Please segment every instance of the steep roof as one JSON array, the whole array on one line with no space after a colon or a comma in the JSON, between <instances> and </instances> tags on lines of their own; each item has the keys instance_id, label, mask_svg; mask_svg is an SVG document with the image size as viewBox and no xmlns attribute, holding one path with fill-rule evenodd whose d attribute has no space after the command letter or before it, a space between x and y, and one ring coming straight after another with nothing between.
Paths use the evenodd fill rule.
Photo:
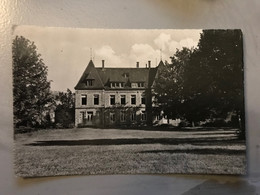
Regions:
<instances>
[{"instance_id":1,"label":"steep roof","mask_svg":"<svg viewBox=\"0 0 260 195\"><path fill-rule=\"evenodd\" d=\"M142 82L144 83L146 87L151 86L154 80L157 71L157 67L155 68L95 68L93 63L92 60L91 60L75 88L75 89L79 89L104 88L109 88L109 83L112 82L135 83ZM90 87L85 84L86 79L90 79L88 78L95 79L94 85Z\"/></svg>"},{"instance_id":2,"label":"steep roof","mask_svg":"<svg viewBox=\"0 0 260 195\"><path fill-rule=\"evenodd\" d=\"M92 60L91 59L88 65L82 75L79 81L75 87L75 89L86 89L103 88L104 86L104 85L96 69ZM90 80L95 80L92 86L87 86L87 82L88 78Z\"/></svg>"}]
</instances>

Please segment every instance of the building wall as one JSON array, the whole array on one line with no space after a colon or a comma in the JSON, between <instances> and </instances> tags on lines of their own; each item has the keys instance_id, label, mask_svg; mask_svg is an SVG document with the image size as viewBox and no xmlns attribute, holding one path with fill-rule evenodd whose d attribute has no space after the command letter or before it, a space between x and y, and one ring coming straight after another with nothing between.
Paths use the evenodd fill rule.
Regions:
<instances>
[{"instance_id":1,"label":"building wall","mask_svg":"<svg viewBox=\"0 0 260 195\"><path fill-rule=\"evenodd\" d=\"M75 93L75 125L77 126L81 123L82 119L81 112L85 112L85 116L87 119L87 113L93 113L93 124L91 125L99 126L103 125L103 120L105 123L105 125L116 125L119 121L120 124L120 110L127 110L126 115L127 119L124 123L129 123L133 122L129 120L131 112L136 112L136 117L137 115L136 121L143 122L140 117L142 111L145 111L145 104L141 104L141 99L144 94L145 89L135 90L120 90L114 89L116 90L76 90ZM116 114L116 123L112 124L109 118L109 112L113 109L117 109ZM82 95L87 95L87 105L81 105L81 99ZM94 105L94 95L99 95L99 105ZM110 105L110 95L115 95L115 105ZM126 95L126 104L121 106L121 95ZM134 105L131 104L131 95L136 95L136 104ZM134 110L129 108L136 108ZM106 107L106 111L104 110Z\"/></svg>"}]
</instances>

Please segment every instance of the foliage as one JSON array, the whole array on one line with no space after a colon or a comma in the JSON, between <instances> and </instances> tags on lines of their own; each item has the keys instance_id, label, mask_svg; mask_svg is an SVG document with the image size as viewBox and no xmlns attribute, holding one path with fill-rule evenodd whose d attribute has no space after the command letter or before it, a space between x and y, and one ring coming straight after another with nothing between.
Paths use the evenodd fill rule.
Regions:
<instances>
[{"instance_id":1,"label":"foliage","mask_svg":"<svg viewBox=\"0 0 260 195\"><path fill-rule=\"evenodd\" d=\"M61 128L72 128L70 127L74 126L75 116L75 94L69 89L68 88L66 92L59 92L55 97L56 104L57 104L55 112L55 119L56 127Z\"/></svg>"},{"instance_id":2,"label":"foliage","mask_svg":"<svg viewBox=\"0 0 260 195\"><path fill-rule=\"evenodd\" d=\"M166 65L158 68L159 73L154 90L157 103L161 106L166 115L170 118L180 117L188 120L191 125L207 119L221 118L226 119L229 113L234 113L238 118L237 123L240 127L242 137L244 137L244 98L243 75L243 49L242 34L240 30L204 30L201 34L197 49L190 49L185 48L177 51L171 58L171 64L165 63Z\"/></svg>"},{"instance_id":3,"label":"foliage","mask_svg":"<svg viewBox=\"0 0 260 195\"><path fill-rule=\"evenodd\" d=\"M184 113L183 108L184 96L183 92L184 82L184 75L185 69L188 65L190 61L190 57L194 49L183 48L182 50L177 50L175 54L171 58L171 65L166 60L165 64L158 67L158 76L155 81L154 91L155 99L163 111L165 115L166 115L170 118L176 118L181 117Z\"/></svg>"},{"instance_id":4,"label":"foliage","mask_svg":"<svg viewBox=\"0 0 260 195\"><path fill-rule=\"evenodd\" d=\"M50 81L47 80L47 66L43 62L43 61L40 57L41 55L37 53L37 49L34 43L27 39L21 36L17 36L13 41L12 47L13 57L13 93L14 101L13 105L14 109L14 123L15 127L24 126L37 127L44 126L45 123L48 123L46 116L53 102L51 97L50 90Z\"/></svg>"},{"instance_id":5,"label":"foliage","mask_svg":"<svg viewBox=\"0 0 260 195\"><path fill-rule=\"evenodd\" d=\"M198 44L198 48L196 49L191 57L189 66L186 68L185 72L184 93L187 98L186 107L192 108L186 117L189 119L202 120L208 118L226 118L231 111L237 115L241 130L244 132L244 98L243 75L243 51L242 34L240 30L204 30L201 34L200 40Z\"/></svg>"}]
</instances>

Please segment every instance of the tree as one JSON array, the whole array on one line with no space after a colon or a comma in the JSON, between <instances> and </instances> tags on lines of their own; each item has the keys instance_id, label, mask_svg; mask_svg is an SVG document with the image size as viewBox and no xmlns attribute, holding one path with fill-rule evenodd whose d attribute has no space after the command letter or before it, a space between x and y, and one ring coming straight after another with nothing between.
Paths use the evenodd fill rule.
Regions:
<instances>
[{"instance_id":1,"label":"tree","mask_svg":"<svg viewBox=\"0 0 260 195\"><path fill-rule=\"evenodd\" d=\"M154 94L156 102L167 117L169 119L177 118L181 118L184 116L185 112L183 105L185 99L183 91L184 87L184 72L186 68L190 62L190 58L193 52L193 47L192 49L186 48L182 48L182 50L177 50L175 54L171 58L171 63L165 62L165 65L159 66L158 69L158 77L155 79Z\"/></svg>"},{"instance_id":2,"label":"tree","mask_svg":"<svg viewBox=\"0 0 260 195\"><path fill-rule=\"evenodd\" d=\"M196 116L201 116L201 118L225 118L229 112L233 112L238 116L238 120L237 124L240 124L241 132L244 132L244 97L243 74L243 51L242 32L239 30L204 30L201 34L197 49L196 49L191 57L189 67L188 65L185 71L184 78L185 93L188 98L186 103L188 107L193 107L189 115Z\"/></svg>"},{"instance_id":3,"label":"tree","mask_svg":"<svg viewBox=\"0 0 260 195\"><path fill-rule=\"evenodd\" d=\"M158 77L155 83L155 98L157 102L166 115L170 118L178 117L186 119L192 124L208 119L225 119L231 114L236 115L237 120L236 125L240 127L241 133L241 138L244 138L245 133L244 110L244 97L243 74L243 51L242 32L239 30L204 30L201 34L198 47L190 50L186 48L177 51L171 58L171 64L166 63L165 66L158 67Z\"/></svg>"},{"instance_id":4,"label":"tree","mask_svg":"<svg viewBox=\"0 0 260 195\"><path fill-rule=\"evenodd\" d=\"M56 104L57 104L55 112L55 120L56 124L60 124L63 127L67 128L72 127L75 121L75 94L69 89L68 88L66 92L59 92L55 97Z\"/></svg>"},{"instance_id":5,"label":"tree","mask_svg":"<svg viewBox=\"0 0 260 195\"><path fill-rule=\"evenodd\" d=\"M50 81L47 80L47 66L43 62L43 61L40 57L41 55L37 53L37 49L34 43L27 39L22 36L16 36L13 41L12 48L13 70L13 93L14 101L13 105L14 109L14 123L15 127L23 126L38 127L44 125L46 121L46 113L48 112L49 106L52 102L50 91Z\"/></svg>"}]
</instances>

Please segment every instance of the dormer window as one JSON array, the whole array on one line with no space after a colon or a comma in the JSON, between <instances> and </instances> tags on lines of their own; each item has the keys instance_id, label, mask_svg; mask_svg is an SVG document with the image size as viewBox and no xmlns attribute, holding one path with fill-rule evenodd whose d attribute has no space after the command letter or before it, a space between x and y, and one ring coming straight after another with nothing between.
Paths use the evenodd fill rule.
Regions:
<instances>
[{"instance_id":1,"label":"dormer window","mask_svg":"<svg viewBox=\"0 0 260 195\"><path fill-rule=\"evenodd\" d=\"M133 88L137 88L138 84L137 86L137 83L131 83L131 87Z\"/></svg>"},{"instance_id":2,"label":"dormer window","mask_svg":"<svg viewBox=\"0 0 260 195\"><path fill-rule=\"evenodd\" d=\"M115 83L113 82L110 83L111 88L114 88L115 87Z\"/></svg>"},{"instance_id":3,"label":"dormer window","mask_svg":"<svg viewBox=\"0 0 260 195\"><path fill-rule=\"evenodd\" d=\"M93 86L94 82L94 79L87 79L86 81L86 85L89 86Z\"/></svg>"},{"instance_id":4,"label":"dormer window","mask_svg":"<svg viewBox=\"0 0 260 195\"><path fill-rule=\"evenodd\" d=\"M143 82L139 82L138 85L138 87L142 88L143 86L144 88L144 83Z\"/></svg>"},{"instance_id":5,"label":"dormer window","mask_svg":"<svg viewBox=\"0 0 260 195\"><path fill-rule=\"evenodd\" d=\"M144 86L144 82L139 82L137 83L131 83L131 87L134 88L143 88Z\"/></svg>"},{"instance_id":6,"label":"dormer window","mask_svg":"<svg viewBox=\"0 0 260 195\"><path fill-rule=\"evenodd\" d=\"M124 87L124 83L122 82L111 82L110 85L111 88L123 88Z\"/></svg>"}]
</instances>

